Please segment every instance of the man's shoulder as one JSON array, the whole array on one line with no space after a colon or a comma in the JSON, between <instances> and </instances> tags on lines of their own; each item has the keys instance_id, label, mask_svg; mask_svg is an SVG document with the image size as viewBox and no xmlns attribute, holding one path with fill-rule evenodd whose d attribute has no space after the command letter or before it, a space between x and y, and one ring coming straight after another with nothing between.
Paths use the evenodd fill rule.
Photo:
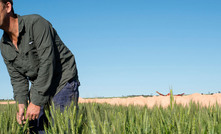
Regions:
<instances>
[{"instance_id":1,"label":"man's shoulder","mask_svg":"<svg viewBox=\"0 0 221 134\"><path fill-rule=\"evenodd\" d=\"M45 20L43 17L37 14L33 14L29 15L26 15L20 16L25 22L29 22L33 23L40 20Z\"/></svg>"},{"instance_id":2,"label":"man's shoulder","mask_svg":"<svg viewBox=\"0 0 221 134\"><path fill-rule=\"evenodd\" d=\"M37 14L28 14L30 15L25 15L19 16L26 19L34 19L43 18L41 15Z\"/></svg>"}]
</instances>

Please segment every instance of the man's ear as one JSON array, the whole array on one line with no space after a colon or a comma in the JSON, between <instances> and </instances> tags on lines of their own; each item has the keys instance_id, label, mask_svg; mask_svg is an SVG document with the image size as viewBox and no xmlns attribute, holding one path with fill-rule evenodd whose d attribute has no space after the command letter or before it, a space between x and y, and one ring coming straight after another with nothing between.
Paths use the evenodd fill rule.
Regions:
<instances>
[{"instance_id":1,"label":"man's ear","mask_svg":"<svg viewBox=\"0 0 221 134\"><path fill-rule=\"evenodd\" d=\"M7 13L10 13L12 9L12 4L9 2L8 1L5 5L5 6Z\"/></svg>"}]
</instances>

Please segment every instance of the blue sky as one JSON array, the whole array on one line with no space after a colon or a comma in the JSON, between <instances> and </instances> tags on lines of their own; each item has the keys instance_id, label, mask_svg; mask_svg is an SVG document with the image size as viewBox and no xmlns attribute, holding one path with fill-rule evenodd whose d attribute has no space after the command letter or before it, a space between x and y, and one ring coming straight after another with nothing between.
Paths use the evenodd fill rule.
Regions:
<instances>
[{"instance_id":1,"label":"blue sky","mask_svg":"<svg viewBox=\"0 0 221 134\"><path fill-rule=\"evenodd\" d=\"M173 0L158 0L156 1L144 0L67 0L63 1L57 0L37 0L30 0L26 1L14 1L15 12L21 15L34 14L39 14L51 22L64 42L75 55L81 83L80 90L80 97L112 97L132 95L156 95L156 90L165 94L169 92L171 86L175 94L182 93L190 94L195 93L208 93L221 91L221 40L221 8L220 10L221 1L215 0L211 1L205 0L187 0L183 1ZM0 57L0 71L1 91L0 98L8 99L13 98L13 93L9 77L1 56Z\"/></svg>"}]
</instances>

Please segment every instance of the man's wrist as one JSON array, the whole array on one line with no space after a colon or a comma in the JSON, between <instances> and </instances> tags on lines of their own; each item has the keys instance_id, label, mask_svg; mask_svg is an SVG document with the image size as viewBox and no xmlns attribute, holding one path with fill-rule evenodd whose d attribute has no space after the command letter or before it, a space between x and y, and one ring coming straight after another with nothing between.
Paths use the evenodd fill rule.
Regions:
<instances>
[{"instance_id":1,"label":"man's wrist","mask_svg":"<svg viewBox=\"0 0 221 134\"><path fill-rule=\"evenodd\" d=\"M19 104L24 104L27 108L28 104L28 100L23 99L25 100L21 99L15 99L18 105Z\"/></svg>"}]
</instances>

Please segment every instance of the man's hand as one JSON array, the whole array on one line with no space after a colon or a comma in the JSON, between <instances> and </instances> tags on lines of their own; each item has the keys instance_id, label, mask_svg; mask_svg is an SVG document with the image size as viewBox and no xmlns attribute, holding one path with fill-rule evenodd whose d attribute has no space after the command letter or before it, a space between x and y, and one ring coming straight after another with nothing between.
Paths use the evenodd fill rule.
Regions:
<instances>
[{"instance_id":1,"label":"man's hand","mask_svg":"<svg viewBox=\"0 0 221 134\"><path fill-rule=\"evenodd\" d=\"M28 106L25 118L31 120L33 120L38 119L40 112L41 107L32 103L31 102Z\"/></svg>"},{"instance_id":2,"label":"man's hand","mask_svg":"<svg viewBox=\"0 0 221 134\"><path fill-rule=\"evenodd\" d=\"M18 111L17 114L17 121L21 126L22 124L22 123L24 120L24 111L26 106L24 105L26 104L18 104L19 113Z\"/></svg>"}]
</instances>

